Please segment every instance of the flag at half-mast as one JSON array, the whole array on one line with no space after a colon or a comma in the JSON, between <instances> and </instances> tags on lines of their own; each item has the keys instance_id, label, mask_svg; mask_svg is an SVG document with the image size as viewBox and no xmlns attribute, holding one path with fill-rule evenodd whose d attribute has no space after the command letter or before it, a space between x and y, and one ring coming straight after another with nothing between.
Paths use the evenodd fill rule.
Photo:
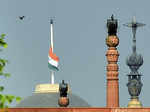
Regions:
<instances>
[{"instance_id":1,"label":"flag at half-mast","mask_svg":"<svg viewBox=\"0 0 150 112\"><path fill-rule=\"evenodd\" d=\"M58 67L59 61L59 57L55 55L57 54L53 53L53 22L51 19L51 43L48 56L48 66L50 70L54 71L58 71L59 70Z\"/></svg>"}]
</instances>

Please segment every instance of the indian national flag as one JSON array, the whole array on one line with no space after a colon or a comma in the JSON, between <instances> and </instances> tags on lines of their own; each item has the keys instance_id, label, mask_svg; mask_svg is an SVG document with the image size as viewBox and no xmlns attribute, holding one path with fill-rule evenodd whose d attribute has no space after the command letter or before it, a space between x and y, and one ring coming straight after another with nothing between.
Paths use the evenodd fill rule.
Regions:
<instances>
[{"instance_id":1,"label":"indian national flag","mask_svg":"<svg viewBox=\"0 0 150 112\"><path fill-rule=\"evenodd\" d=\"M58 64L59 60L58 56L55 56L57 55L52 52L52 48L50 47L49 51L48 60L48 67L53 71L58 71L59 69L58 68Z\"/></svg>"}]
</instances>

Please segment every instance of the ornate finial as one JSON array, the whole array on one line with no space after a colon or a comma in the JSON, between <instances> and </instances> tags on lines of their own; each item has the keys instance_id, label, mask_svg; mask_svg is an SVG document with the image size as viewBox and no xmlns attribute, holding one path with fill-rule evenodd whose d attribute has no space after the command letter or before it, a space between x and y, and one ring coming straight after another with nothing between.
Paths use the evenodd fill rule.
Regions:
<instances>
[{"instance_id":1,"label":"ornate finial","mask_svg":"<svg viewBox=\"0 0 150 112\"><path fill-rule=\"evenodd\" d=\"M64 80L61 81L63 82L59 84L60 97L58 101L59 106L62 107L67 107L69 104L69 98L67 97L68 85L68 84L64 82Z\"/></svg>"},{"instance_id":2,"label":"ornate finial","mask_svg":"<svg viewBox=\"0 0 150 112\"><path fill-rule=\"evenodd\" d=\"M50 19L50 24L53 24L53 19Z\"/></svg>"},{"instance_id":3,"label":"ornate finial","mask_svg":"<svg viewBox=\"0 0 150 112\"><path fill-rule=\"evenodd\" d=\"M140 101L138 100L138 96L139 96L143 85L141 81L141 73L140 75L138 71L139 67L143 64L143 59L142 55L136 53L136 31L137 27L140 27L146 25L141 23L136 22L135 16L134 18L133 16L132 22L125 24L123 25L131 28L132 28L133 38L133 44L132 49L133 47L133 53L127 58L126 63L129 67L131 70L131 71L128 75L128 81L127 85L129 93L131 96L131 100L128 104L128 107L142 107L142 105Z\"/></svg>"},{"instance_id":4,"label":"ornate finial","mask_svg":"<svg viewBox=\"0 0 150 112\"><path fill-rule=\"evenodd\" d=\"M55 22L56 18L55 16L51 16L53 17L49 17L50 21L50 24L53 24Z\"/></svg>"},{"instance_id":5,"label":"ornate finial","mask_svg":"<svg viewBox=\"0 0 150 112\"><path fill-rule=\"evenodd\" d=\"M106 38L106 42L107 46L112 47L116 47L119 43L119 37L118 39L116 32L117 34L117 30L118 24L117 19L114 19L114 17L112 13L111 19L107 19L107 23L108 33L108 37Z\"/></svg>"},{"instance_id":6,"label":"ornate finial","mask_svg":"<svg viewBox=\"0 0 150 112\"><path fill-rule=\"evenodd\" d=\"M133 42L136 42L136 31L138 27L146 26L144 25L146 24L136 22L135 15L130 23L123 24L124 26L132 28L133 38Z\"/></svg>"},{"instance_id":7,"label":"ornate finial","mask_svg":"<svg viewBox=\"0 0 150 112\"><path fill-rule=\"evenodd\" d=\"M112 14L111 19L107 19L107 25L108 31L108 35L116 35L117 31L118 23L116 18L115 20L113 15Z\"/></svg>"},{"instance_id":8,"label":"ornate finial","mask_svg":"<svg viewBox=\"0 0 150 112\"><path fill-rule=\"evenodd\" d=\"M140 23L136 22L135 16L134 18L133 16L132 22L125 24L124 25L124 26L132 28L133 38L133 44L132 48L133 52L132 55L127 58L127 65L130 67L131 71L134 71L134 73L137 73L138 68L143 64L143 58L139 53L139 56L136 52L136 31L137 27L141 27L145 25L145 24Z\"/></svg>"},{"instance_id":9,"label":"ornate finial","mask_svg":"<svg viewBox=\"0 0 150 112\"><path fill-rule=\"evenodd\" d=\"M60 97L67 97L68 85L68 84L64 82L64 80L61 81L63 82L58 85L60 85L59 88L60 93Z\"/></svg>"}]
</instances>

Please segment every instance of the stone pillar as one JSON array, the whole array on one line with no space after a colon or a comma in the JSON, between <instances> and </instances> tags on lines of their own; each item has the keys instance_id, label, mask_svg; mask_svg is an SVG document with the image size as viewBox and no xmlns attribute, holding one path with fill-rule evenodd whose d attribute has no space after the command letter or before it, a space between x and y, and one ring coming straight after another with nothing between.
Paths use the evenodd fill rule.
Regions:
<instances>
[{"instance_id":1,"label":"stone pillar","mask_svg":"<svg viewBox=\"0 0 150 112\"><path fill-rule=\"evenodd\" d=\"M110 20L109 18L107 21L108 35L108 37L106 39L106 43L108 47L107 53L106 54L108 63L107 68L107 107L119 107L119 91L118 76L119 72L118 74L118 67L117 63L119 54L116 47L119 43L119 40L116 34L117 30L117 22L116 18L114 21L113 14Z\"/></svg>"}]
</instances>

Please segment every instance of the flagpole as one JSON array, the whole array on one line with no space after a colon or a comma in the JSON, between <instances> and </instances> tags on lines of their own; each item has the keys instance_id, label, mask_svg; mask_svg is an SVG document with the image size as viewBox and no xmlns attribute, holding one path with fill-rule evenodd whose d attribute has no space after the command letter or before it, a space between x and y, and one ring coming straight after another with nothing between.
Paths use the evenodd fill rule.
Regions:
<instances>
[{"instance_id":1,"label":"flagpole","mask_svg":"<svg viewBox=\"0 0 150 112\"><path fill-rule=\"evenodd\" d=\"M51 74L51 84L54 84L54 71L52 71Z\"/></svg>"},{"instance_id":2,"label":"flagpole","mask_svg":"<svg viewBox=\"0 0 150 112\"><path fill-rule=\"evenodd\" d=\"M53 51L53 46L54 48L53 39L53 22L52 18L50 22L51 24L51 43L52 53ZM54 84L54 71L51 71L51 84Z\"/></svg>"}]
</instances>

